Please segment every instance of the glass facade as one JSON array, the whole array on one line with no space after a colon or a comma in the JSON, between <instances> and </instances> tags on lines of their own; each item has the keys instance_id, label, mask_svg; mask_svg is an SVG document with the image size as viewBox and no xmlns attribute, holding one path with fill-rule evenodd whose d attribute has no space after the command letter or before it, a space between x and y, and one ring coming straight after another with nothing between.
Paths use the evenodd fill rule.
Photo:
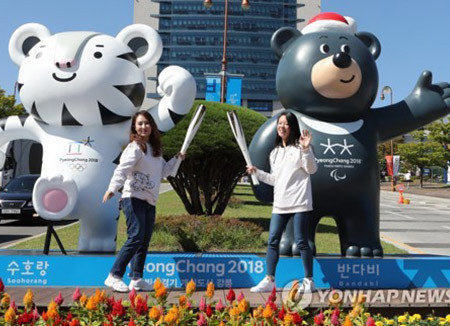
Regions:
<instances>
[{"instance_id":1,"label":"glass facade","mask_svg":"<svg viewBox=\"0 0 450 326\"><path fill-rule=\"evenodd\" d=\"M272 102L277 99L275 87L275 77L278 60L270 47L270 40L273 33L279 28L285 26L291 26L295 28L297 23L297 10L300 6L296 0L250 0L250 10L241 9L241 0L228 0L227 72L231 74L243 74L242 99L247 100L248 106L263 111L268 111L272 109ZM159 13L150 13L151 17L158 19L158 31L162 38L164 46L163 55L158 64L158 75L161 70L170 65L179 65L190 71L197 81L197 98L205 98L205 73L219 73L221 69L221 63L223 51L223 41L225 0L213 0L213 6L208 9L203 6L203 1L193 0L178 1L174 0L149 0L159 3Z\"/></svg>"}]
</instances>

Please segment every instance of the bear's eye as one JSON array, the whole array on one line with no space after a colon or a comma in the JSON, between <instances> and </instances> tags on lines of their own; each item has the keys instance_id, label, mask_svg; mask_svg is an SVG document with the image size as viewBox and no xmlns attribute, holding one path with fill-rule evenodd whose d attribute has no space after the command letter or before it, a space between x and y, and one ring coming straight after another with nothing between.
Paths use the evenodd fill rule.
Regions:
<instances>
[{"instance_id":1,"label":"bear's eye","mask_svg":"<svg viewBox=\"0 0 450 326\"><path fill-rule=\"evenodd\" d=\"M347 45L345 44L341 46L341 51L348 54L349 52L350 54L350 47Z\"/></svg>"},{"instance_id":2,"label":"bear's eye","mask_svg":"<svg viewBox=\"0 0 450 326\"><path fill-rule=\"evenodd\" d=\"M320 51L324 54L328 53L330 49L328 45L327 44L324 44L320 45Z\"/></svg>"},{"instance_id":3,"label":"bear's eye","mask_svg":"<svg viewBox=\"0 0 450 326\"><path fill-rule=\"evenodd\" d=\"M95 58L100 59L102 57L102 53L100 52L95 52L94 55Z\"/></svg>"}]
</instances>

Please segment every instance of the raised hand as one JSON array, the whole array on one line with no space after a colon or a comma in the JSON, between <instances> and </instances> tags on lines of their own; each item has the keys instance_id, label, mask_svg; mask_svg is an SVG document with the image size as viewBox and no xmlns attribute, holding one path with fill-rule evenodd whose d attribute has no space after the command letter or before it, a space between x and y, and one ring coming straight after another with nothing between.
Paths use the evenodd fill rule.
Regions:
<instances>
[{"instance_id":1,"label":"raised hand","mask_svg":"<svg viewBox=\"0 0 450 326\"><path fill-rule=\"evenodd\" d=\"M303 149L308 149L310 145L312 138L312 136L308 129L303 129L301 132L300 139L299 137L299 142Z\"/></svg>"},{"instance_id":2,"label":"raised hand","mask_svg":"<svg viewBox=\"0 0 450 326\"><path fill-rule=\"evenodd\" d=\"M413 91L409 97L414 97L424 108L431 107L433 108L438 107L443 108L450 109L450 87L449 83L445 82L434 84L432 84L432 73L429 71L424 71L419 78L417 82Z\"/></svg>"}]
</instances>

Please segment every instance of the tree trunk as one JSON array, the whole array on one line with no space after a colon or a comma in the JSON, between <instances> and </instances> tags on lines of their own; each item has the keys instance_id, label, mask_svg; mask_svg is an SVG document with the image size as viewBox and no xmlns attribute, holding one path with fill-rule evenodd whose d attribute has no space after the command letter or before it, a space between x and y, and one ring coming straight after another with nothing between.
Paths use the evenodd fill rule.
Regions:
<instances>
[{"instance_id":1,"label":"tree trunk","mask_svg":"<svg viewBox=\"0 0 450 326\"><path fill-rule=\"evenodd\" d=\"M420 188L423 188L423 176L424 168L422 167L420 167Z\"/></svg>"},{"instance_id":2,"label":"tree trunk","mask_svg":"<svg viewBox=\"0 0 450 326\"><path fill-rule=\"evenodd\" d=\"M217 156L204 157L195 161L188 158L182 163L176 176L167 178L181 199L185 207L189 214L200 215L222 215L226 208L234 188L240 178L243 174L245 165L242 160L231 157L216 155Z\"/></svg>"}]
</instances>

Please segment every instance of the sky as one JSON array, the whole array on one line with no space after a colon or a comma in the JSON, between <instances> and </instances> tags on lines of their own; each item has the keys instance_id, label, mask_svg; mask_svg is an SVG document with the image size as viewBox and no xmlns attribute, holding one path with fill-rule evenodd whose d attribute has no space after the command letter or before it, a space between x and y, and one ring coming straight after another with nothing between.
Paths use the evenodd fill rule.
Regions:
<instances>
[{"instance_id":1,"label":"sky","mask_svg":"<svg viewBox=\"0 0 450 326\"><path fill-rule=\"evenodd\" d=\"M394 102L404 99L412 90L422 70L430 70L433 74L433 82L450 81L450 37L448 31L448 18L450 14L450 0L321 0L322 12L330 11L354 18L358 26L358 31L369 31L378 38L382 47L381 54L377 61L379 76L379 95L383 86L389 85L393 91ZM6 0L0 0L0 87L6 90L7 94L12 94L17 77L18 69L9 58L8 49L9 38L16 29L23 24L31 22L41 23L49 28L52 33L82 30L100 32L115 36L123 27L133 23L133 0ZM387 100L381 102L378 95L374 107L388 105ZM135 1L151 1L149 0L134 0Z\"/></svg>"}]
</instances>

